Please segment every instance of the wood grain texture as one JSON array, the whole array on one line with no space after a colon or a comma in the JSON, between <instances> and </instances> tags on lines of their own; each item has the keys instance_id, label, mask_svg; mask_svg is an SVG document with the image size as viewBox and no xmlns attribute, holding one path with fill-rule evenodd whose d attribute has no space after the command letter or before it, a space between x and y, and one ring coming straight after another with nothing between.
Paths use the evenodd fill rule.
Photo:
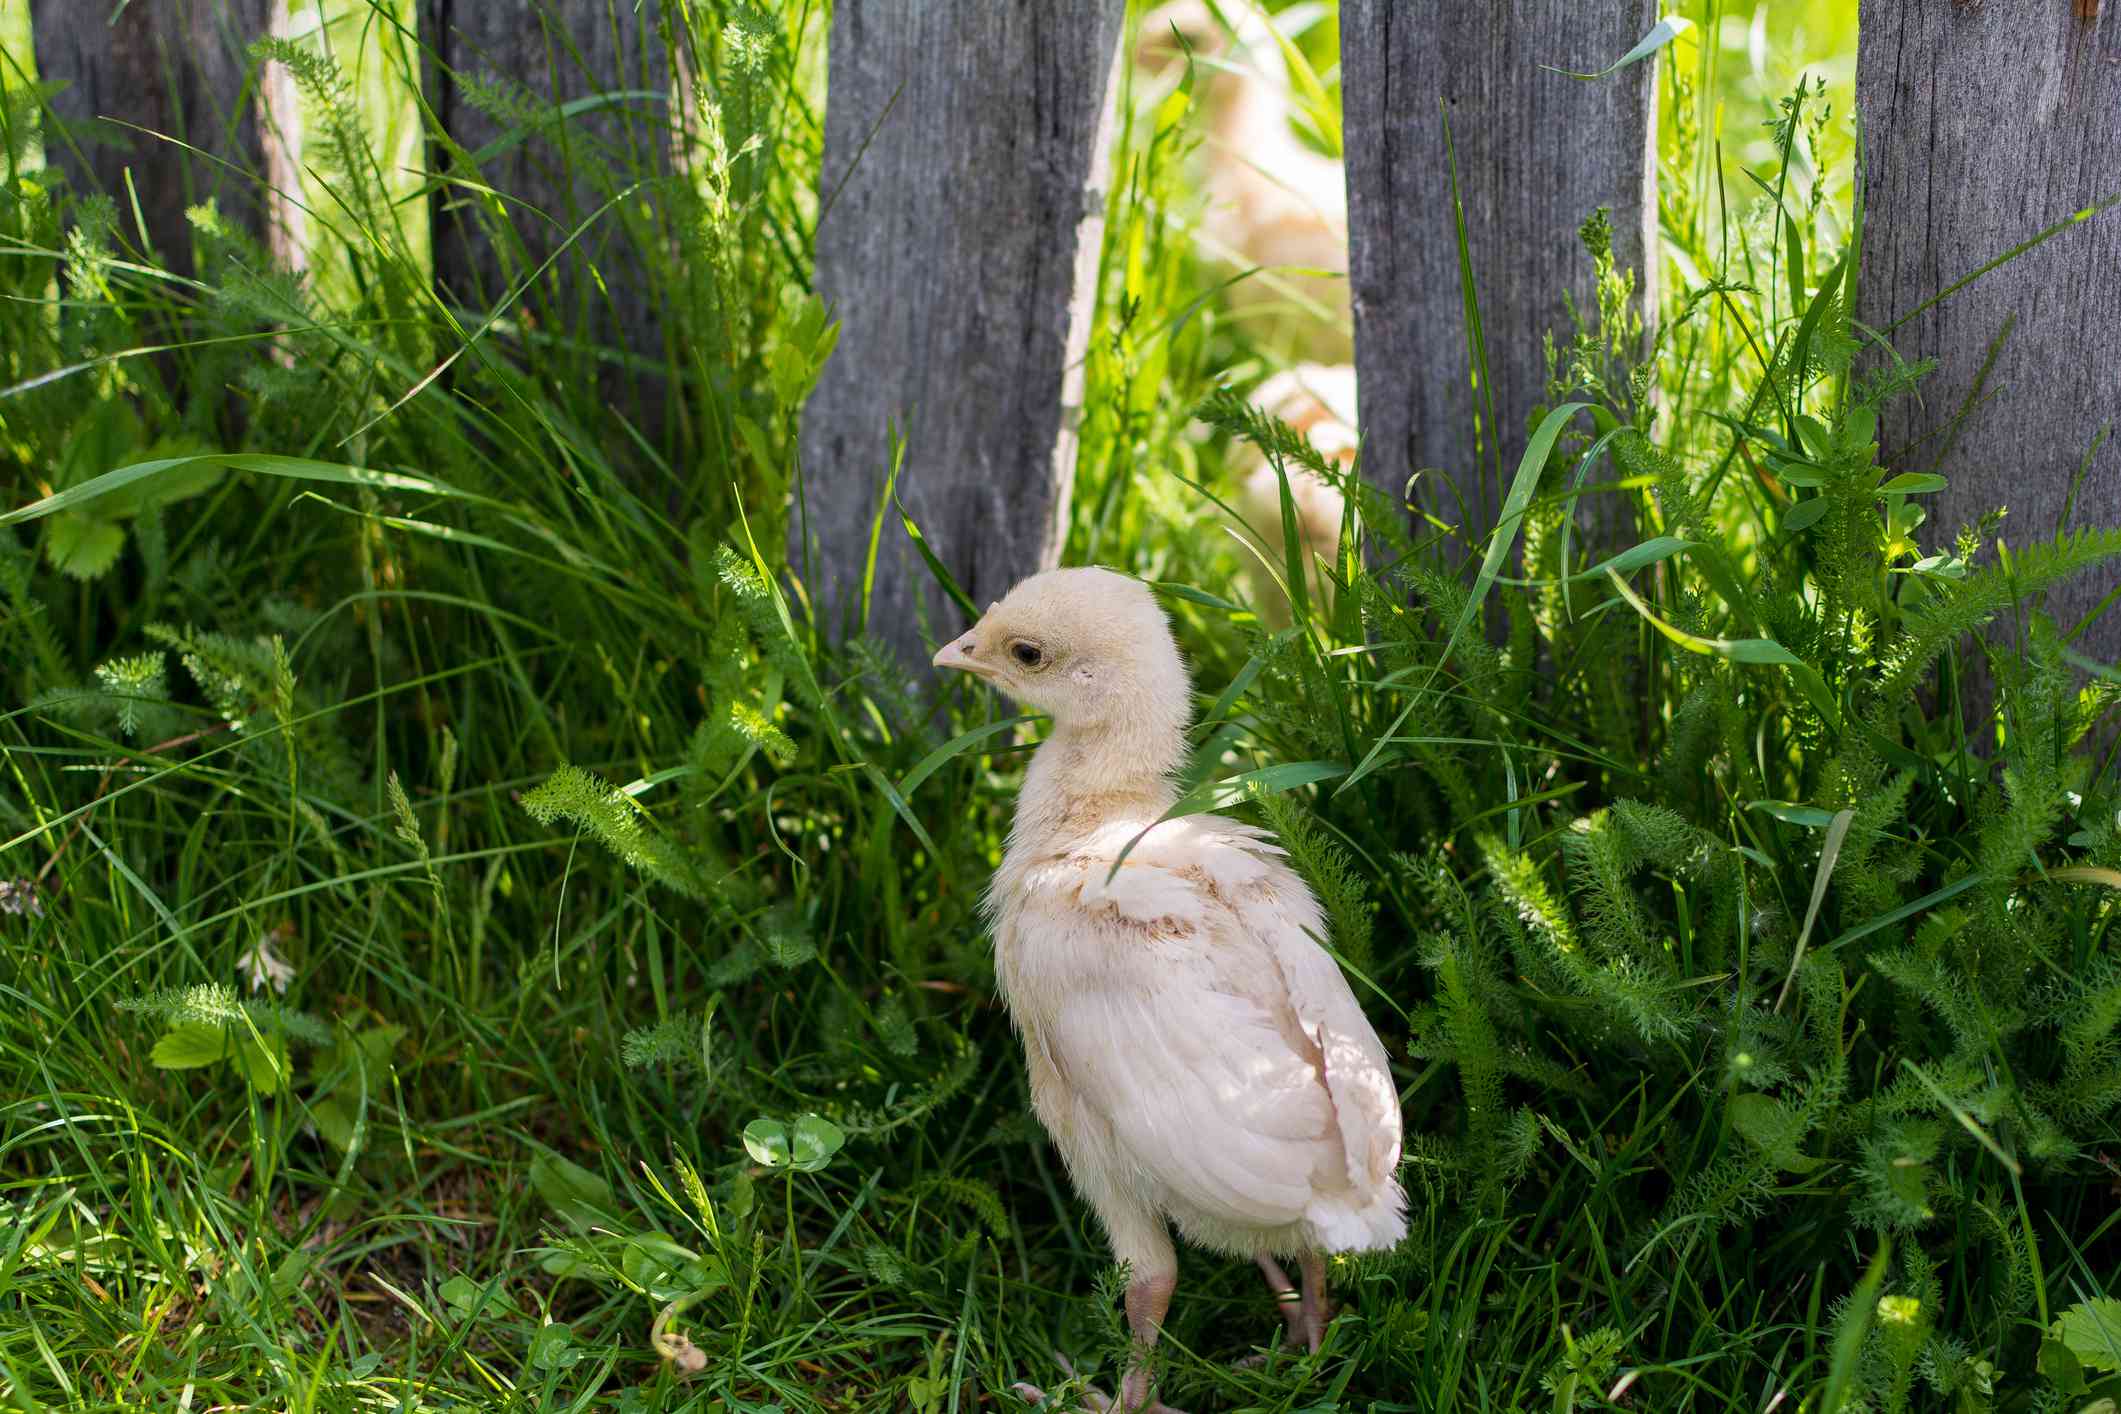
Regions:
<instances>
[{"instance_id":1,"label":"wood grain texture","mask_svg":"<svg viewBox=\"0 0 2121 1414\"><path fill-rule=\"evenodd\" d=\"M260 188L256 178L264 166L248 45L266 32L269 0L134 0L121 8L116 0L29 0L33 48L39 79L67 83L49 104L60 129L44 134L47 160L64 172L77 191L104 191L118 204L121 234L129 244L140 239L131 206L136 196L150 246L177 273L193 274L192 237L184 212L211 197L230 221L257 229ZM211 155L202 157L147 133L160 133ZM134 180L131 194L125 184L128 167Z\"/></svg>"},{"instance_id":2,"label":"wood grain texture","mask_svg":"<svg viewBox=\"0 0 2121 1414\"><path fill-rule=\"evenodd\" d=\"M2020 545L2055 534L2070 486L2098 430L2121 415L2121 211L2073 228L1900 324L1922 302L2061 218L2121 191L2121 5L2100 6L2089 19L2067 0L1863 0L1856 96L1868 155L1858 309L1860 320L1884 331L1905 360L1938 359L1916 402L1900 400L1882 418L1881 445L1894 470L1937 471L1949 479L1949 489L1926 500L1930 518L1917 535L1927 550L1947 550L1958 530L1994 507L2008 506L2002 538ZM2121 524L2121 444L2109 440L2094 458L2075 509L2076 526ZM2113 578L2093 572L2050 593L2048 609L2066 630L2113 588ZM2077 645L2105 662L2121 658L2121 613L2109 612ZM2010 328L1973 408L1953 432L1995 339Z\"/></svg>"},{"instance_id":3,"label":"wood grain texture","mask_svg":"<svg viewBox=\"0 0 2121 1414\"><path fill-rule=\"evenodd\" d=\"M1593 72L1615 62L1657 22L1656 0L1524 0L1463 6L1435 0L1344 0L1341 25L1352 288L1366 479L1397 496L1417 469L1434 468L1418 492L1421 505L1447 522L1458 521L1460 497L1473 533L1460 542L1476 554L1500 510L1496 451L1479 445L1442 113L1448 112L1499 428L1501 480L1513 475L1529 436L1527 417L1545 398L1544 333L1570 337L1563 292L1594 313L1592 263L1577 240L1578 227L1599 205L1611 208L1616 262L1642 272L1644 250L1655 250L1655 65L1643 62L1601 81L1578 82L1541 66Z\"/></svg>"},{"instance_id":4,"label":"wood grain texture","mask_svg":"<svg viewBox=\"0 0 2121 1414\"><path fill-rule=\"evenodd\" d=\"M557 250L567 249L510 309L541 329L662 359L662 313L642 252L656 248L657 236L626 224L651 221L656 196L651 186L598 217L599 209L638 180L669 172L672 75L655 0L421 0L421 37L431 50L425 84L436 120L458 145L472 154L523 127L533 130L464 172L438 152L437 169L492 188L505 206L515 236L500 236L486 198L452 186L437 193L432 210L435 278L444 298L481 319ZM625 396L652 441L659 430L661 389L652 379L622 376L606 361L596 381L607 396ZM563 118L556 108L598 94L615 95L610 103Z\"/></svg>"},{"instance_id":5,"label":"wood grain texture","mask_svg":"<svg viewBox=\"0 0 2121 1414\"><path fill-rule=\"evenodd\" d=\"M806 409L802 438L810 541L806 560L801 516L793 520L791 558L834 631L846 629L858 601L866 543L889 461L886 426L894 423L908 443L900 492L933 548L979 605L1000 597L1017 578L1056 561L1065 524L1102 215L1108 104L1123 7L1120 0L839 0L833 22L816 284L843 328L838 347ZM959 613L938 591L892 516L880 550L870 626L908 661L926 665L928 643L961 627Z\"/></svg>"}]
</instances>

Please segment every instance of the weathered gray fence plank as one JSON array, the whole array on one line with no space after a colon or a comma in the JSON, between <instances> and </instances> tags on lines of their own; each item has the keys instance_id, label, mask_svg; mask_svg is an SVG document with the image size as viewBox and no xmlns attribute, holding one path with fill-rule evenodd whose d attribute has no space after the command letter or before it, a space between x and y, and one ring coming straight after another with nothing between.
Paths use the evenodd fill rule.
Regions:
<instances>
[{"instance_id":1,"label":"weathered gray fence plank","mask_svg":"<svg viewBox=\"0 0 2121 1414\"><path fill-rule=\"evenodd\" d=\"M1580 310L1594 311L1591 262L1575 238L1582 222L1599 205L1611 208L1616 262L1639 271L1638 298L1651 286L1643 252L1655 250L1655 64L1641 63L1599 82L1576 81L1541 66L1591 72L1609 65L1656 24L1657 0L1519 0L1506 4L1455 5L1433 0L1345 0L1340 17L1352 287L1366 480L1397 495L1417 469L1438 468L1451 487L1425 476L1419 500L1447 523L1458 520L1461 497L1469 530L1460 546L1476 555L1499 512L1501 492L1528 440L1527 416L1546 399L1542 333L1568 338L1563 292L1572 292ZM1476 443L1476 395L1472 383L1440 99L1450 121L1498 427L1496 441Z\"/></svg>"},{"instance_id":2,"label":"weathered gray fence plank","mask_svg":"<svg viewBox=\"0 0 2121 1414\"><path fill-rule=\"evenodd\" d=\"M434 277L445 298L478 316L490 311L595 215L596 219L507 312L526 310L539 329L660 358L663 348L661 309L643 256L657 243L624 223L655 220L656 194L651 186L597 217L600 208L638 181L669 170L671 115L666 100L672 77L655 0L421 0L421 36L432 52L426 81L428 101L443 129L469 154L526 125L535 130L464 172L438 152L435 165L444 174L487 185L500 195L515 236L498 239L488 197L446 185L433 202ZM607 364L597 382L607 394L631 384L645 434L656 440L662 399L654 380L622 376ZM554 109L597 94L613 95L607 103L562 119ZM467 85L491 95L485 107L472 101Z\"/></svg>"},{"instance_id":3,"label":"weathered gray fence plank","mask_svg":"<svg viewBox=\"0 0 2121 1414\"><path fill-rule=\"evenodd\" d=\"M1895 470L1939 471L1950 488L1926 500L1930 520L1917 535L1927 549L1948 549L1958 530L2000 505L2010 509L2000 534L2014 545L2052 536L2096 432L2121 418L2121 217L2108 216L2070 230L1916 315L1918 305L2057 220L2121 189L2121 5L2045 0L1862 0L1856 99L1867 150L1858 317L1889 336L1902 358L1939 360L1917 404L1903 398L1883 418L1882 445ZM2076 526L2121 523L2121 446L2110 440L2095 454L2074 511ZM2113 587L2110 578L2089 574L2049 594L2048 609L2067 630ZM2077 646L2102 661L2121 659L2121 612L2109 612ZM1972 410L1954 427L1976 387L1991 344L2010 328Z\"/></svg>"},{"instance_id":4,"label":"weathered gray fence plank","mask_svg":"<svg viewBox=\"0 0 2121 1414\"><path fill-rule=\"evenodd\" d=\"M839 0L832 33L816 285L843 326L837 350L807 408L802 439L810 545L806 555L800 515L791 530L791 561L836 631L858 598L868 535L888 464L887 424L895 422L908 443L900 493L936 552L979 604L1000 596L1017 577L1056 560L1063 536L1102 215L1107 106L1123 0ZM933 635L957 629L959 615L936 590L893 517L880 552L870 627L909 660L923 661L920 612Z\"/></svg>"},{"instance_id":5,"label":"weathered gray fence plank","mask_svg":"<svg viewBox=\"0 0 2121 1414\"><path fill-rule=\"evenodd\" d=\"M134 0L121 8L114 0L30 0L32 41L39 78L68 83L50 102L62 130L45 132L46 161L64 171L77 190L108 192L119 205L120 230L129 241L139 239L130 208L136 196L151 247L177 272L192 273L192 242L184 211L212 195L225 216L256 229L260 190L253 178L265 166L246 46L266 32L269 0ZM211 156L200 156L134 127L181 140ZM131 195L124 184L127 167L134 173Z\"/></svg>"}]
</instances>

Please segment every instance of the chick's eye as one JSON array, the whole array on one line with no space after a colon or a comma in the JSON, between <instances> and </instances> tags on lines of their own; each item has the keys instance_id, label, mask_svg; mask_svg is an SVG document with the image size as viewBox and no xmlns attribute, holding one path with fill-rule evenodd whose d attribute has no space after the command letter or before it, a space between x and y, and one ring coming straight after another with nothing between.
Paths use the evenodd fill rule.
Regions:
<instances>
[{"instance_id":1,"label":"chick's eye","mask_svg":"<svg viewBox=\"0 0 2121 1414\"><path fill-rule=\"evenodd\" d=\"M1027 668L1037 668L1043 663L1043 655L1041 650L1036 644L1020 641L1012 645L1010 651L1018 663Z\"/></svg>"}]
</instances>

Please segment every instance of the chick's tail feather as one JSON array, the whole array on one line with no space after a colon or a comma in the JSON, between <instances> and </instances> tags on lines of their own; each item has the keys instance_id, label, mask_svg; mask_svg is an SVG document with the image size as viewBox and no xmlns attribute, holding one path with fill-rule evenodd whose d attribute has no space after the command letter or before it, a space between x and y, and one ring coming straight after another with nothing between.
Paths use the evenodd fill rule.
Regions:
<instances>
[{"instance_id":1,"label":"chick's tail feather","mask_svg":"<svg viewBox=\"0 0 2121 1414\"><path fill-rule=\"evenodd\" d=\"M1395 1181L1379 1191L1361 1195L1349 1194L1314 1199L1305 1212L1305 1219L1314 1232L1320 1247L1329 1252L1384 1250L1395 1246L1406 1235L1405 1194Z\"/></svg>"}]
</instances>

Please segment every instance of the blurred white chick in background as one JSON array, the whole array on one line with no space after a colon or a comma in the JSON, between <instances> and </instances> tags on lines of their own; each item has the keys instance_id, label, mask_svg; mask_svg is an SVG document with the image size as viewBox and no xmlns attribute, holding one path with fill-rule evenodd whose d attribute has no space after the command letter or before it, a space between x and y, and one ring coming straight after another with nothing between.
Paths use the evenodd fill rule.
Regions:
<instances>
[{"instance_id":1,"label":"blurred white chick in background","mask_svg":"<svg viewBox=\"0 0 2121 1414\"><path fill-rule=\"evenodd\" d=\"M1264 268L1225 292L1232 309L1253 311L1255 336L1270 344L1283 335L1301 355L1344 362L1352 357L1352 321L1347 280L1348 217L1344 164L1314 149L1296 133L1288 67L1270 19L1252 0L1220 0L1221 20L1205 0L1175 0L1143 18L1136 63L1155 74L1173 75L1189 49L1199 65L1195 99L1202 107L1205 136L1201 185L1208 201L1197 236L1204 252L1241 269ZM1331 277L1292 274L1283 267L1334 272Z\"/></svg>"},{"instance_id":2,"label":"blurred white chick in background","mask_svg":"<svg viewBox=\"0 0 2121 1414\"><path fill-rule=\"evenodd\" d=\"M1335 962L1315 939L1327 930L1314 896L1264 831L1212 813L1165 820L1186 753L1192 687L1163 613L1143 584L1107 570L1074 568L1031 576L934 657L935 666L972 673L1053 721L1026 772L1006 853L988 891L999 983L1024 1044L1034 1107L1130 1276L1124 1307L1137 1352L1120 1387L1122 1409L1151 1408L1147 1352L1156 1342L1176 1284L1172 1223L1192 1242L1258 1263L1283 1311L1290 1341L1318 1348L1328 1319L1324 1253L1389 1248L1405 1234L1399 1099L1385 1050ZM1303 1289L1294 1292L1279 1259L1298 1261Z\"/></svg>"},{"instance_id":3,"label":"blurred white chick in background","mask_svg":"<svg viewBox=\"0 0 2121 1414\"><path fill-rule=\"evenodd\" d=\"M1355 369L1346 365L1301 364L1268 378L1248 398L1249 403L1289 424L1329 461L1353 464L1358 448ZM1274 572L1249 551L1243 553L1253 606L1270 628L1287 626L1291 605L1273 574L1286 572L1284 525L1280 500L1280 480L1263 451L1244 443L1234 466L1240 482L1232 504ZM1289 465L1287 473L1310 600L1321 615L1331 613L1333 586L1319 563L1332 564L1336 559L1345 507L1342 493L1307 469Z\"/></svg>"}]
</instances>

